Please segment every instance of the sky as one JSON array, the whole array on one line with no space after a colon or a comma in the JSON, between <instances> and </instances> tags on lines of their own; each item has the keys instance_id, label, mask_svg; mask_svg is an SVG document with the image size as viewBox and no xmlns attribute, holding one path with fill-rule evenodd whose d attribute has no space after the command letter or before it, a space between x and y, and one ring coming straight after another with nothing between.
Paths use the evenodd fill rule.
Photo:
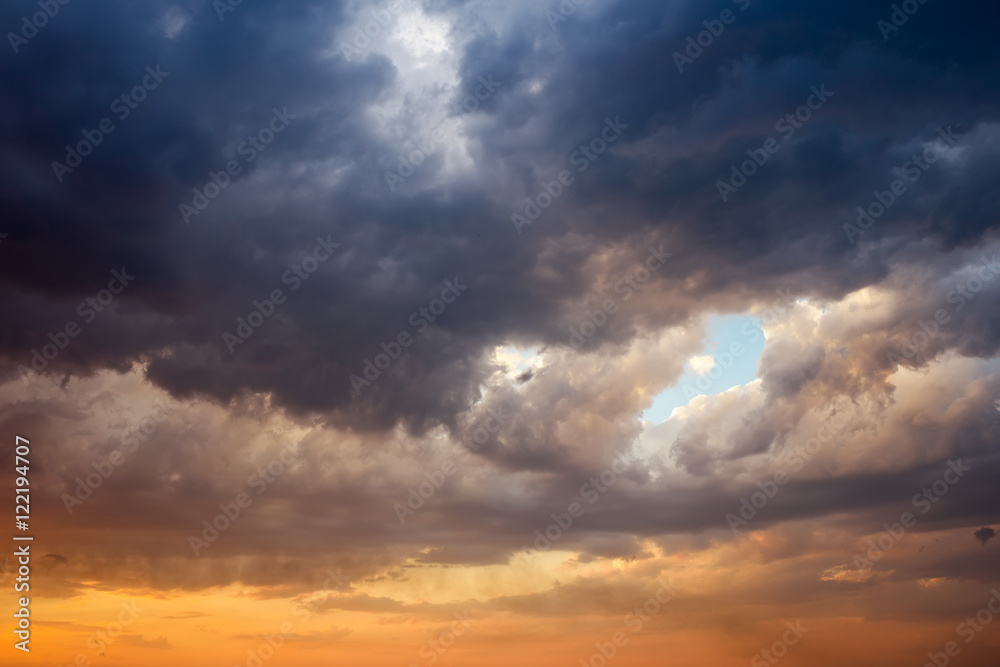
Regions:
<instances>
[{"instance_id":1,"label":"sky","mask_svg":"<svg viewBox=\"0 0 1000 667\"><path fill-rule=\"evenodd\" d=\"M11 520L0 565L4 665L314 667L362 662L376 667L737 665L919 667L994 667L1000 647L1000 539L1000 197L1000 56L994 7L972 3L731 1L257 0L14 0L0 8L6 44L0 48L0 488ZM24 528L16 503L31 500Z\"/></svg>"}]
</instances>

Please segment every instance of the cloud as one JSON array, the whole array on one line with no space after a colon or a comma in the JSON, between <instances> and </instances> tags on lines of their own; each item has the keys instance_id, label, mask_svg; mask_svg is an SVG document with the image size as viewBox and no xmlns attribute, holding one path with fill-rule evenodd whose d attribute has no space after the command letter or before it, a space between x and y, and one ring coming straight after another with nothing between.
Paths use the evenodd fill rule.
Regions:
<instances>
[{"instance_id":1,"label":"cloud","mask_svg":"<svg viewBox=\"0 0 1000 667\"><path fill-rule=\"evenodd\" d=\"M992 582L985 546L996 514L1000 329L1000 241L995 176L1000 165L995 7L928 4L888 41L876 29L884 9L856 0L791 9L786 3L756 3L681 74L672 57L710 16L701 2L607 2L589 4L553 30L536 3L430 2L397 17L358 53L344 51L375 5L308 0L242 4L221 22L209 2L98 0L69 7L0 66L5 128L0 139L0 201L6 214L0 256L0 427L47 444L32 451L32 493L46 554L37 596L68 604L124 590L178 596L238 585L250 602L316 599L319 611L369 615L403 626L409 616L443 620L468 596L477 613L553 619L626 610L663 571L686 568L695 585L678 623L694 628L722 605L773 599L775 616L822 601L837 619L896 619L926 608L945 616L973 598L965 584ZM695 397L660 424L644 424L640 414L685 374L712 371L706 329L719 313L759 318L767 338L754 380L715 395ZM869 576L844 563L957 458L973 468ZM297 458L196 558L188 543L288 445ZM548 552L528 557L522 550L620 456L627 466ZM780 473L789 478L737 535L725 520ZM53 171L107 116L116 126L60 183ZM774 135L781 145L726 202L718 191ZM111 106L142 83L149 65L170 75L124 118ZM817 85L834 93L826 104L797 128L788 122ZM546 195L552 200L520 235L510 217ZM447 279L470 287L442 312L434 305ZM333 593L323 587L331 567L349 574L351 587ZM160 403L174 411L129 450ZM222 338L241 325L254 331L232 354ZM340 246L310 274L318 238ZM281 134L268 130L269 118L283 108L294 117ZM197 202L219 190L187 225L178 206ZM136 276L110 302L112 270ZM673 253L656 271L643 266L653 247ZM415 497L421 506L401 525L394 507ZM133 646L171 647L166 637L132 636ZM351 631L333 627L302 639L336 641ZM414 170L395 190L385 180L404 163ZM739 585L724 592L704 572L724 573ZM379 374L359 396L350 379L366 372ZM570 333L585 323L596 332L577 348ZM17 27L23 10L6 5L0 19ZM734 643L757 622L731 620ZM485 100L476 96L485 76L499 84ZM609 122L623 129L613 143L603 133ZM195 618L183 605L162 618ZM564 169L574 180L553 194ZM401 332L415 341L395 354Z\"/></svg>"},{"instance_id":2,"label":"cloud","mask_svg":"<svg viewBox=\"0 0 1000 667\"><path fill-rule=\"evenodd\" d=\"M984 527L974 531L974 536L984 547L988 541L996 536L996 532L990 527Z\"/></svg>"},{"instance_id":3,"label":"cloud","mask_svg":"<svg viewBox=\"0 0 1000 667\"><path fill-rule=\"evenodd\" d=\"M714 358L710 355L702 355L693 357L689 360L689 364L694 372L699 375L705 375L714 367L715 363Z\"/></svg>"},{"instance_id":4,"label":"cloud","mask_svg":"<svg viewBox=\"0 0 1000 667\"><path fill-rule=\"evenodd\" d=\"M36 331L2 339L8 378L75 315L76 305L102 288L102 276L125 265L137 281L45 369L56 378L143 363L146 377L178 398L204 397L227 405L261 393L295 414L323 414L340 424L385 430L400 422L415 432L454 423L476 401L489 370L483 354L500 343L563 347L579 307L639 261L648 243L666 238L678 253L603 329L601 340L622 345L648 329L684 324L711 310L739 311L783 285L798 294L836 298L878 282L901 260L898 242L930 240L941 249L976 245L991 228L987 178L1000 152L990 107L996 93L976 84L996 54L966 46L955 52L909 50L924 28L908 24L906 38L875 46L867 4L851 2L836 11L837 38L824 31L834 10L818 9L797 18L791 34L782 9L762 8L667 89L659 78L674 69L669 57L702 15L692 4L612 4L552 30L513 4L509 15L523 30L491 24L471 6L441 6L401 33L403 49L430 35L447 42L445 26L483 24L469 41L454 41L429 60L408 112L391 101L410 66L391 39L350 61L330 47L329 33L352 27L354 18L328 4L304 0L275 7L242 6L220 23L211 9L184 2L139 7L110 1L82 12L77 25L53 23L63 40L32 42L34 77L19 77L11 66L0 72L6 88L20 101L5 148L6 172L18 175L6 197L11 215L6 305L17 316L9 331ZM469 168L453 170L447 160L428 162L399 197L385 191L382 175L408 147L384 128L399 118L418 138L450 96L473 90L485 73L504 83L482 108L458 120ZM875 188L887 188L894 169L951 123L960 137L956 149L936 163L864 238L865 245L890 237L895 243L858 252L841 231ZM824 81L836 95L728 205L714 199L714 186L810 89ZM350 378L407 324L408 315L433 297L436 284L455 275L471 284L468 300L453 307L361 398L352 397ZM171 76L62 186L43 169L109 112L112 92L134 87L144 65L160 63ZM510 210L570 161L572 153L599 132L606 117L620 117L630 128L522 238L509 225ZM324 266L233 356L221 337L276 287L319 235L334 237L344 256ZM273 108L287 106L298 118L190 226L182 223L176 207L235 156L241 141L265 124ZM238 45L259 24L293 37L199 65L218 44ZM814 350L792 368L777 368L766 378L773 391L794 391L815 368ZM60 47L92 53L93 64L48 65ZM870 112L887 104L908 111L891 124ZM954 37L960 17L948 16L934 41ZM945 74L949 56L965 63L957 86ZM612 209L628 224L609 226L601 222ZM601 27L629 15L622 33ZM294 205L279 206L281 192L296 192ZM826 45L826 51L802 48L802 38ZM996 350L996 336L988 335L978 348ZM671 223L654 212L670 201ZM567 62L591 62L585 77ZM28 258L44 245L48 263ZM82 89L67 84L82 77L94 84Z\"/></svg>"}]
</instances>

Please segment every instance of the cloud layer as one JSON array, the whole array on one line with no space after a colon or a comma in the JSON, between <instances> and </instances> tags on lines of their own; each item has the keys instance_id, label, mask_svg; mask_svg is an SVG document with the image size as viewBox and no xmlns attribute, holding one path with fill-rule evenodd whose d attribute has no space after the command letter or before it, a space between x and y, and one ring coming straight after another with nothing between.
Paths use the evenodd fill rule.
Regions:
<instances>
[{"instance_id":1,"label":"cloud layer","mask_svg":"<svg viewBox=\"0 0 1000 667\"><path fill-rule=\"evenodd\" d=\"M901 637L925 622L947 630L985 603L997 581L994 559L1000 434L1000 245L995 175L1000 167L1000 106L994 8L926 2L910 14L872 3L640 2L285 2L279 4L105 1L67 4L33 32L19 26L35 5L0 8L0 22L16 35L0 63L0 201L6 213L0 252L0 425L38 441L33 485L49 557L39 562L46 597L70 602L108 590L184 597L235 591L264 605L307 600L326 625L298 630L302 646L378 642L379 628L417 618L445 629L465 609L490 623L488 644L524 634L524 618L575 661L574 637L600 633L671 575L689 591L671 602L671 629L655 625L660 649L677 643L693 664L752 655L793 616L825 620L796 659L825 659L859 618ZM711 378L710 318L721 313L759 318L766 340L755 380L714 395L697 395L659 424L641 415L690 368ZM120 646L169 652L186 646L156 627L131 632ZM917 521L867 570L856 565L907 510ZM986 640L967 650L968 664L988 664ZM916 664L931 646L906 655L869 664ZM323 582L341 568L352 583L333 590ZM680 628L703 640L700 651L682 647ZM958 460L968 471L935 487ZM180 606L157 612L196 624Z\"/></svg>"}]
</instances>

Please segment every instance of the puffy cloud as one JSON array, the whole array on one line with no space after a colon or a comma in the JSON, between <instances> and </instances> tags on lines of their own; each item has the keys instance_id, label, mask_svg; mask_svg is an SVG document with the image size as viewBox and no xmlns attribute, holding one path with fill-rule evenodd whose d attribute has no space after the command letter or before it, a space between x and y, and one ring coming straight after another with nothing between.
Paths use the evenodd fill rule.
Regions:
<instances>
[{"instance_id":1,"label":"puffy cloud","mask_svg":"<svg viewBox=\"0 0 1000 667\"><path fill-rule=\"evenodd\" d=\"M850 632L848 619L875 618L892 637L921 612L936 621L960 619L992 576L986 546L996 515L1000 325L996 174L1000 153L994 9L927 4L887 41L876 26L891 9L855 1L808 7L753 2L680 73L673 56L718 13L694 2L604 2L581 6L553 28L537 3L425 2L392 13L377 2L241 4L220 18L211 2L71 3L1 64L0 200L7 215L0 252L0 425L36 440L32 484L47 555L37 565L45 596L65 601L125 590L154 595L199 595L235 587L261 605L310 600L324 624L297 637L305 646L370 640L359 615L390 625L439 624L466 608L495 622L497 645L513 634L510 617L537 617L539 635L569 636L561 617L619 615L669 571L686 577L690 597L676 599L680 628L729 627L732 636L705 660L753 654L766 621L822 607L830 626ZM760 319L766 340L754 379L715 395L694 397L659 425L640 417L686 370L709 375L715 362L706 349L711 317L744 313ZM958 458L972 468L871 571L859 572L850 561ZM196 554L192 544L243 491L254 501ZM145 631L122 642L138 647L182 649L174 635ZM83 153L104 117L115 126L76 167L69 149ZM525 553L555 521L553 547ZM126 102L148 75L147 66L168 74ZM569 528L557 524L574 502L586 509ZM0 8L4 25L20 26L22 9ZM329 571L344 571L351 584L330 591Z\"/></svg>"}]
</instances>

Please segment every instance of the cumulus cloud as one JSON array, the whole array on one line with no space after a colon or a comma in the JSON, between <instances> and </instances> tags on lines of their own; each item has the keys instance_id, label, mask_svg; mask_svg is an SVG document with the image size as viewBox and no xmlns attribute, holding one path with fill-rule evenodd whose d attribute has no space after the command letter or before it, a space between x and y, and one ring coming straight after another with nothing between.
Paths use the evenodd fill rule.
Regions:
<instances>
[{"instance_id":1,"label":"cumulus cloud","mask_svg":"<svg viewBox=\"0 0 1000 667\"><path fill-rule=\"evenodd\" d=\"M995 175L1000 164L995 8L927 4L887 41L876 26L888 9L856 0L805 7L755 2L681 73L672 57L715 11L690 1L591 3L552 27L537 3L414 3L362 40L377 2L242 3L221 20L211 2L102 0L65 6L38 35L0 61L0 201L6 213L0 256L0 426L47 444L34 450L33 491L48 554L40 561L41 595L67 601L114 590L193 593L243 585L254 600L311 600L326 624L297 638L303 645L355 641L363 629L326 623L326 614L374 614L395 625L417 615L437 624L460 608L457 582L471 591L467 607L502 624L506 614L556 618L595 609L616 614L673 567L694 582L682 623L695 628L724 594L704 571L732 572L734 605L767 598L799 610L822 598L836 619L905 617L922 591L950 612L973 597L965 581L991 582L990 563L967 535L987 545L996 515L1000 325L1000 243ZM717 315L755 316L767 339L752 378L718 394L692 397L659 424L641 415L686 373L714 373L708 330ZM872 573L859 574L848 560L958 458L973 468ZM197 555L189 541L287 448L295 454L238 519ZM617 458L625 467L545 553L527 555L522 548L591 489ZM781 146L723 201L718 192L772 136ZM68 174L54 171L106 118L115 126ZM142 83L150 67L169 74L133 108L115 103ZM805 123L787 121L819 86L833 94ZM737 532L726 519L761 492L769 496ZM123 644L173 649L167 636L131 634ZM334 592L324 585L329 569L342 568L352 583ZM23 9L0 8L0 23L17 26ZM450 282L468 286L448 304L441 289ZM755 625L731 619L737 644ZM280 133L268 124L278 112L289 121ZM337 246L322 262L315 249Z\"/></svg>"}]
</instances>

